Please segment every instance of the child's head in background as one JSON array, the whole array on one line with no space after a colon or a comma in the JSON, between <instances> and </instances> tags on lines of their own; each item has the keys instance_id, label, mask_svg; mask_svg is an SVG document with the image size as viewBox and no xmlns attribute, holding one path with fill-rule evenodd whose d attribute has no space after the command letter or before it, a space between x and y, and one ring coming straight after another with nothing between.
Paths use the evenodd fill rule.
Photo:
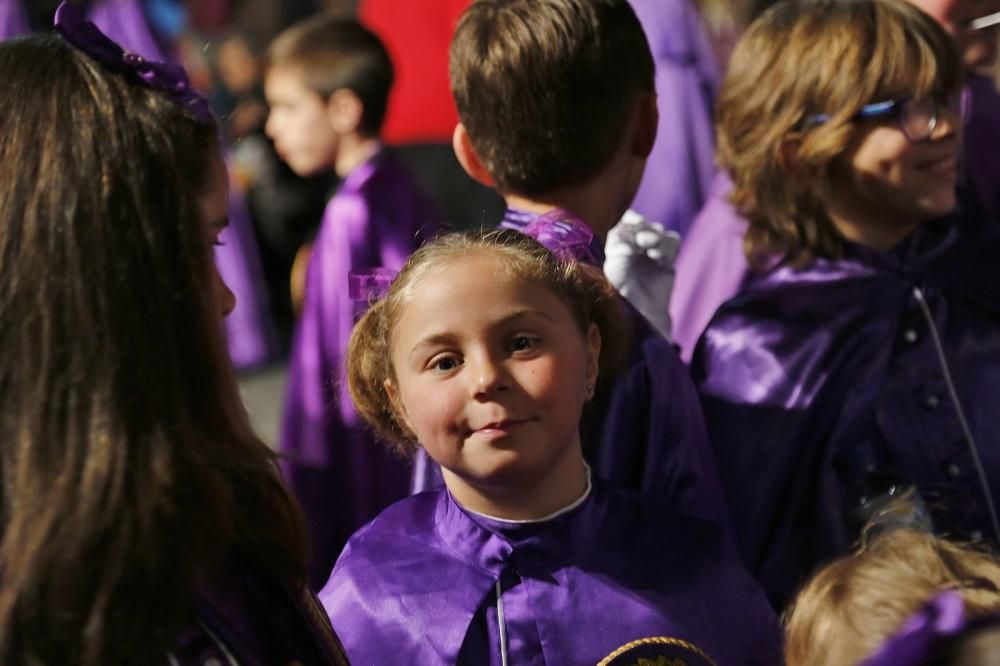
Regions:
<instances>
[{"instance_id":1,"label":"child's head in background","mask_svg":"<svg viewBox=\"0 0 1000 666\"><path fill-rule=\"evenodd\" d=\"M517 196L544 202L552 196L587 186L599 179L605 188L611 188L618 217L632 201L655 138L657 122L653 59L642 28L627 0L481 0L472 4L461 18L452 41L450 57L450 77L460 119L453 142L462 166L476 179L495 186L504 196Z\"/></svg>"},{"instance_id":2,"label":"child's head in background","mask_svg":"<svg viewBox=\"0 0 1000 666\"><path fill-rule=\"evenodd\" d=\"M871 658L873 666L910 666L983 665L1000 663L1000 623L994 614L1000 613L1000 564L991 556L915 529L897 528L875 539L856 554L839 559L820 570L798 595L789 618L786 651L788 666L853 666Z\"/></svg>"},{"instance_id":3,"label":"child's head in background","mask_svg":"<svg viewBox=\"0 0 1000 666\"><path fill-rule=\"evenodd\" d=\"M358 154L369 154L371 144L378 141L393 80L393 67L387 52L378 37L355 20L328 15L319 15L296 24L281 33L269 46L265 90L270 109L266 129L280 155L297 174L305 176L333 169L343 176L359 163Z\"/></svg>"}]
</instances>

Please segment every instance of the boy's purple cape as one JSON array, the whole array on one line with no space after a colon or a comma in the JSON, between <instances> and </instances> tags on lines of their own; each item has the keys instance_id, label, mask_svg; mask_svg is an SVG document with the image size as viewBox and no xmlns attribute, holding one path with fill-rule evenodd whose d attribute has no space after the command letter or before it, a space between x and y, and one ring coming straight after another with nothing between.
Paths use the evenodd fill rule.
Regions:
<instances>
[{"instance_id":1,"label":"boy's purple cape","mask_svg":"<svg viewBox=\"0 0 1000 666\"><path fill-rule=\"evenodd\" d=\"M596 476L642 494L653 501L678 508L688 513L726 525L728 518L696 391L686 368L672 345L626 300L621 299L621 306L629 330L629 351L623 368L608 386L601 388L586 408L581 428L584 450ZM421 450L414 471L414 493L441 485L440 470ZM522 230L536 217L532 214L508 209L500 227ZM599 240L595 239L589 249L598 267L604 264L604 253Z\"/></svg>"},{"instance_id":2,"label":"boy's purple cape","mask_svg":"<svg viewBox=\"0 0 1000 666\"><path fill-rule=\"evenodd\" d=\"M28 23L27 17L21 4L20 0L0 0L0 41L24 34L30 31L30 27Z\"/></svg>"},{"instance_id":3,"label":"boy's purple cape","mask_svg":"<svg viewBox=\"0 0 1000 666\"><path fill-rule=\"evenodd\" d=\"M236 307L225 320L229 353L235 369L248 369L261 366L274 359L277 351L276 334L265 297L266 292L252 223L242 193L234 190L230 194L229 211L229 226L218 236L222 245L215 247L215 258L219 273L236 297Z\"/></svg>"},{"instance_id":4,"label":"boy's purple cape","mask_svg":"<svg viewBox=\"0 0 1000 666\"><path fill-rule=\"evenodd\" d=\"M781 663L781 632L764 596L748 574L723 530L714 524L642 500L596 480L589 496L577 507L548 522L521 524L498 521L465 512L445 489L422 493L395 504L352 538L320 597L342 637L349 658L356 664L396 664L501 666L497 587L499 581L510 664L594 664L629 642L648 637L680 638L706 653L719 665L772 666ZM683 663L702 664L694 649L658 652L686 659Z\"/></svg>"},{"instance_id":5,"label":"boy's purple cape","mask_svg":"<svg viewBox=\"0 0 1000 666\"><path fill-rule=\"evenodd\" d=\"M357 304L351 300L348 289L348 273L378 267L399 269L419 244L419 239L435 231L438 220L432 206L416 187L408 173L394 156L384 151L348 174L326 209L307 272L304 309L295 329L279 445L286 478L305 510L314 544L314 556L309 577L317 587L325 581L340 551L350 535L388 505L408 494L411 463L389 452L384 443L377 441L354 409L346 388L343 358L355 320Z\"/></svg>"},{"instance_id":6,"label":"boy's purple cape","mask_svg":"<svg viewBox=\"0 0 1000 666\"><path fill-rule=\"evenodd\" d=\"M728 177L720 172L712 188L710 198L693 223L683 243L676 264L676 275L670 307L675 342L680 346L682 357L689 362L697 340L717 308L736 294L750 277L742 246L747 223L727 200L733 185ZM1000 145L1000 96L992 80L984 76L971 76L965 92L969 109L963 135L963 181L959 188L961 200L987 220L997 220L1000 216L1000 152L992 147Z\"/></svg>"},{"instance_id":7,"label":"boy's purple cape","mask_svg":"<svg viewBox=\"0 0 1000 666\"><path fill-rule=\"evenodd\" d=\"M894 251L880 252L848 244L841 260L818 260L805 269L780 268L746 286L743 292L720 308L699 343L692 366L738 538L746 560L776 606L784 604L814 567L850 550L866 520L891 498L914 484L939 533L997 541L968 440L958 418L930 328L913 288L919 287L929 308L995 502L1000 502L1000 268L1000 229L996 224L950 218L926 224Z\"/></svg>"},{"instance_id":8,"label":"boy's purple cape","mask_svg":"<svg viewBox=\"0 0 1000 666\"><path fill-rule=\"evenodd\" d=\"M717 63L695 7L689 0L629 0L644 28L656 65L656 85L659 125L655 144L647 162L643 180L631 207L647 218L685 236L690 225L705 201L715 171L714 154L713 104L720 82Z\"/></svg>"},{"instance_id":9,"label":"boy's purple cape","mask_svg":"<svg viewBox=\"0 0 1000 666\"><path fill-rule=\"evenodd\" d=\"M170 49L159 40L152 30L142 7L141 0L96 0L89 9L87 16L102 32L129 52L137 54L148 60L165 63L177 61Z\"/></svg>"}]
</instances>

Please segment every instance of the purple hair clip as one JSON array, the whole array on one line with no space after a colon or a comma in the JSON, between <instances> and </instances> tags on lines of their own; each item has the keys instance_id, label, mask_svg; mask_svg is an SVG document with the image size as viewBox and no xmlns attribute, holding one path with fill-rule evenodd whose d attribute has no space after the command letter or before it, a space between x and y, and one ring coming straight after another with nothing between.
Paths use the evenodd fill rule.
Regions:
<instances>
[{"instance_id":1,"label":"purple hair clip","mask_svg":"<svg viewBox=\"0 0 1000 666\"><path fill-rule=\"evenodd\" d=\"M366 308L371 303L385 297L392 281L399 272L383 267L377 267L366 271L350 272L348 278L349 297L356 303L361 304Z\"/></svg>"},{"instance_id":2,"label":"purple hair clip","mask_svg":"<svg viewBox=\"0 0 1000 666\"><path fill-rule=\"evenodd\" d=\"M522 233L533 238L550 251L561 262L585 260L594 263L596 259L590 249L594 237L593 230L574 215L562 209L555 209L537 217L522 229Z\"/></svg>"},{"instance_id":3,"label":"purple hair clip","mask_svg":"<svg viewBox=\"0 0 1000 666\"><path fill-rule=\"evenodd\" d=\"M921 666L928 659L940 640L954 636L966 628L964 602L960 593L952 589L942 592L928 602L917 612L909 617L898 631L887 639L885 643L872 655L862 662L861 666Z\"/></svg>"},{"instance_id":4,"label":"purple hair clip","mask_svg":"<svg viewBox=\"0 0 1000 666\"><path fill-rule=\"evenodd\" d=\"M136 54L126 52L123 48L108 37L96 26L85 18L79 9L68 1L64 0L57 9L54 22L55 27L65 40L104 66L134 72L148 87L164 92L201 122L212 122L213 116L207 101L192 89L186 72L182 66L149 61Z\"/></svg>"}]
</instances>

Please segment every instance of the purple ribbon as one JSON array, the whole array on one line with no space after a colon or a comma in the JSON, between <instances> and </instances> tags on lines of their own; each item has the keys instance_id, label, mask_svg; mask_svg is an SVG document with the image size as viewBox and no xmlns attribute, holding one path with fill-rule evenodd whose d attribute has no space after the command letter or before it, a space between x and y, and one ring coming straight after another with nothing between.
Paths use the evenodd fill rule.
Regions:
<instances>
[{"instance_id":1,"label":"purple ribbon","mask_svg":"<svg viewBox=\"0 0 1000 666\"><path fill-rule=\"evenodd\" d=\"M586 260L593 263L595 258L589 249L594 237L593 230L572 214L562 209L555 209L537 217L525 226L521 232L533 238L550 251L561 262Z\"/></svg>"},{"instance_id":2,"label":"purple ribbon","mask_svg":"<svg viewBox=\"0 0 1000 666\"><path fill-rule=\"evenodd\" d=\"M57 9L54 22L55 27L65 40L105 67L134 72L148 87L164 92L201 122L209 123L213 121L213 116L207 101L192 89L185 69L177 65L149 61L136 54L126 52L123 48L108 37L95 25L86 19L80 10L68 0L64 0Z\"/></svg>"},{"instance_id":3,"label":"purple ribbon","mask_svg":"<svg viewBox=\"0 0 1000 666\"><path fill-rule=\"evenodd\" d=\"M964 603L961 594L955 590L946 590L939 594L906 620L900 629L894 634L871 656L864 661L861 666L919 666L925 663L940 640L956 635L966 627Z\"/></svg>"},{"instance_id":4,"label":"purple ribbon","mask_svg":"<svg viewBox=\"0 0 1000 666\"><path fill-rule=\"evenodd\" d=\"M383 267L377 267L365 271L349 272L348 280L349 295L352 301L366 308L370 304L385 297L388 292L390 284L399 272Z\"/></svg>"}]
</instances>

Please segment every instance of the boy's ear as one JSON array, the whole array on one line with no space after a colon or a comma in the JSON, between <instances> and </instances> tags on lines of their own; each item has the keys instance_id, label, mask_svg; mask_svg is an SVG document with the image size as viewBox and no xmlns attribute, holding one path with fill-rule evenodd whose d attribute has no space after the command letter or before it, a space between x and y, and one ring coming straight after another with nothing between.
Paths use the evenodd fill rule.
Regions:
<instances>
[{"instance_id":1,"label":"boy's ear","mask_svg":"<svg viewBox=\"0 0 1000 666\"><path fill-rule=\"evenodd\" d=\"M659 113L656 101L656 94L642 95L638 103L637 108L636 130L633 141L633 155L644 159L648 157L655 143L659 120Z\"/></svg>"},{"instance_id":2,"label":"boy's ear","mask_svg":"<svg viewBox=\"0 0 1000 666\"><path fill-rule=\"evenodd\" d=\"M465 172L474 180L487 187L495 187L493 179L479 158L472 146L467 131L462 123L458 123L453 133L452 146L458 160Z\"/></svg>"},{"instance_id":3,"label":"boy's ear","mask_svg":"<svg viewBox=\"0 0 1000 666\"><path fill-rule=\"evenodd\" d=\"M364 113L364 104L355 92L347 89L337 89L329 98L327 104L327 116L335 132L341 135L353 133L360 128Z\"/></svg>"}]
</instances>

